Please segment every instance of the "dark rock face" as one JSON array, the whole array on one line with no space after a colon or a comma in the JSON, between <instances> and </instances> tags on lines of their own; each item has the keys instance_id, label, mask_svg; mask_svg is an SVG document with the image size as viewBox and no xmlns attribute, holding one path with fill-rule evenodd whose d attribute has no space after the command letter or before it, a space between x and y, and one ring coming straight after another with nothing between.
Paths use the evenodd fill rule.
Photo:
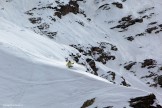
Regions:
<instances>
[{"instance_id":1,"label":"dark rock face","mask_svg":"<svg viewBox=\"0 0 162 108\"><path fill-rule=\"evenodd\" d=\"M86 108L90 106L95 102L95 98L88 100L84 102L84 104L80 107L82 108Z\"/></svg>"},{"instance_id":2,"label":"dark rock face","mask_svg":"<svg viewBox=\"0 0 162 108\"><path fill-rule=\"evenodd\" d=\"M54 15L59 17L60 18L65 15L71 12L72 13L76 14L79 13L79 4L78 6L77 1L71 1L73 0L69 1L69 4L64 5L60 5L58 9L56 6L56 11Z\"/></svg>"},{"instance_id":3,"label":"dark rock face","mask_svg":"<svg viewBox=\"0 0 162 108\"><path fill-rule=\"evenodd\" d=\"M103 51L104 50L98 47L92 47L91 50L92 52L96 51L98 53L102 53Z\"/></svg>"},{"instance_id":4,"label":"dark rock face","mask_svg":"<svg viewBox=\"0 0 162 108\"><path fill-rule=\"evenodd\" d=\"M29 21L33 24L40 24L42 19L41 17L36 17L38 18L33 17L28 19L30 20Z\"/></svg>"},{"instance_id":5,"label":"dark rock face","mask_svg":"<svg viewBox=\"0 0 162 108\"><path fill-rule=\"evenodd\" d=\"M77 54L76 55L72 53L73 54L68 55L72 57L75 62L79 63L79 57L80 59L81 55Z\"/></svg>"},{"instance_id":6,"label":"dark rock face","mask_svg":"<svg viewBox=\"0 0 162 108\"><path fill-rule=\"evenodd\" d=\"M160 105L153 106L153 105L155 102L156 96L153 94L149 94L151 95L140 97L138 97L130 99L130 101L129 102L131 107L136 108L162 108Z\"/></svg>"},{"instance_id":7,"label":"dark rock face","mask_svg":"<svg viewBox=\"0 0 162 108\"><path fill-rule=\"evenodd\" d=\"M156 22L152 22L147 25L153 25L158 23Z\"/></svg>"},{"instance_id":8,"label":"dark rock face","mask_svg":"<svg viewBox=\"0 0 162 108\"><path fill-rule=\"evenodd\" d=\"M132 36L128 36L130 37L126 37L127 40L132 41L134 40L134 37Z\"/></svg>"},{"instance_id":9,"label":"dark rock face","mask_svg":"<svg viewBox=\"0 0 162 108\"><path fill-rule=\"evenodd\" d=\"M135 66L136 62L132 62L132 63L127 64L129 65L127 65L123 67L127 70L130 70L133 66L134 64Z\"/></svg>"},{"instance_id":10,"label":"dark rock face","mask_svg":"<svg viewBox=\"0 0 162 108\"><path fill-rule=\"evenodd\" d=\"M40 31L43 30L47 29L51 26L50 25L46 23L42 23L42 24L37 26L37 27Z\"/></svg>"},{"instance_id":11,"label":"dark rock face","mask_svg":"<svg viewBox=\"0 0 162 108\"><path fill-rule=\"evenodd\" d=\"M107 43L100 43L100 45L98 46L86 47L82 46L84 47L80 47L80 45L69 45L71 46L78 50L79 52L86 56L90 56L95 60L104 64L105 64L110 60L114 60L117 58L113 55L111 55L111 53L104 50L107 46L108 47L113 51L117 51L118 49L117 47L111 44ZM94 56L96 55L99 56L95 58Z\"/></svg>"},{"instance_id":12,"label":"dark rock face","mask_svg":"<svg viewBox=\"0 0 162 108\"><path fill-rule=\"evenodd\" d=\"M121 64L127 71L131 73L135 76L141 77L139 78L144 81L149 87L159 88L159 85L162 89L162 74L161 76L162 68L162 64L161 64L155 60L153 59L146 59L142 62L140 62L130 61L123 64ZM136 70L136 68L141 68L141 70ZM141 72L145 72L145 74L141 75Z\"/></svg>"},{"instance_id":13,"label":"dark rock face","mask_svg":"<svg viewBox=\"0 0 162 108\"><path fill-rule=\"evenodd\" d=\"M92 50L92 53L98 52L96 53L100 55L96 60L103 63L103 64L107 64L105 63L109 60L114 60L115 58L115 56L107 55L109 54L105 53L103 49L98 47L92 47L91 52Z\"/></svg>"},{"instance_id":14,"label":"dark rock face","mask_svg":"<svg viewBox=\"0 0 162 108\"><path fill-rule=\"evenodd\" d=\"M121 9L123 8L123 5L121 3L117 2L113 2L112 4Z\"/></svg>"},{"instance_id":15,"label":"dark rock face","mask_svg":"<svg viewBox=\"0 0 162 108\"><path fill-rule=\"evenodd\" d=\"M158 77L158 83L162 88L162 75L161 75L159 76Z\"/></svg>"},{"instance_id":16,"label":"dark rock face","mask_svg":"<svg viewBox=\"0 0 162 108\"><path fill-rule=\"evenodd\" d=\"M105 108L113 108L113 106L108 106L106 107L102 107Z\"/></svg>"},{"instance_id":17,"label":"dark rock face","mask_svg":"<svg viewBox=\"0 0 162 108\"><path fill-rule=\"evenodd\" d=\"M98 76L98 72L97 74L98 68L96 68L96 65L94 60L90 59L86 59L87 62L94 72L94 75Z\"/></svg>"},{"instance_id":18,"label":"dark rock face","mask_svg":"<svg viewBox=\"0 0 162 108\"><path fill-rule=\"evenodd\" d=\"M49 37L51 39L55 38L57 34L57 32L53 32L43 31L42 33Z\"/></svg>"},{"instance_id":19,"label":"dark rock face","mask_svg":"<svg viewBox=\"0 0 162 108\"><path fill-rule=\"evenodd\" d=\"M112 80L116 80L115 79L116 74L113 72L109 71L110 75L112 76Z\"/></svg>"},{"instance_id":20,"label":"dark rock face","mask_svg":"<svg viewBox=\"0 0 162 108\"><path fill-rule=\"evenodd\" d=\"M156 27L153 27L146 29L146 32L150 34L151 33L153 33L151 32L158 29L158 27L154 26Z\"/></svg>"},{"instance_id":21,"label":"dark rock face","mask_svg":"<svg viewBox=\"0 0 162 108\"><path fill-rule=\"evenodd\" d=\"M124 78L125 77L121 77L123 81L122 81L120 85L121 85L128 87L132 85L128 84Z\"/></svg>"},{"instance_id":22,"label":"dark rock face","mask_svg":"<svg viewBox=\"0 0 162 108\"><path fill-rule=\"evenodd\" d=\"M138 12L139 14L143 14L150 10L152 10L156 7L149 7L151 8L147 8L143 10Z\"/></svg>"},{"instance_id":23,"label":"dark rock face","mask_svg":"<svg viewBox=\"0 0 162 108\"><path fill-rule=\"evenodd\" d=\"M156 65L156 61L152 59L145 59L147 60L143 60L145 61L143 62L141 67L143 68L147 67L149 69L150 68L154 68Z\"/></svg>"},{"instance_id":24,"label":"dark rock face","mask_svg":"<svg viewBox=\"0 0 162 108\"><path fill-rule=\"evenodd\" d=\"M115 60L115 56L109 56L105 54L100 54L102 55L98 58L97 59L98 62L103 62L101 63L106 64L107 61L110 60Z\"/></svg>"},{"instance_id":25,"label":"dark rock face","mask_svg":"<svg viewBox=\"0 0 162 108\"><path fill-rule=\"evenodd\" d=\"M136 37L145 36L147 36L147 34L152 34L153 33L157 34L161 32L162 32L162 24L157 24L159 23L155 21L153 22L152 22L148 24L148 28L146 28L144 32L140 33L137 34L133 36L129 36L124 39L126 39L130 41L136 40L135 39ZM129 20L129 16L128 18L126 17L125 17L120 21L118 22L121 22L123 20ZM121 25L119 26L120 25L116 26L116 28L119 27L120 29ZM126 30L128 29L124 29L123 31L119 31L122 32ZM144 18L143 17L143 19L144 19ZM152 26L152 27L151 28L151 26Z\"/></svg>"},{"instance_id":26,"label":"dark rock face","mask_svg":"<svg viewBox=\"0 0 162 108\"><path fill-rule=\"evenodd\" d=\"M128 27L133 25L137 23L142 23L143 22L143 18L139 18L133 19L131 15L126 16L128 17L123 17L119 22L120 24L116 26L111 28L112 29L118 28L123 29L127 29Z\"/></svg>"},{"instance_id":27,"label":"dark rock face","mask_svg":"<svg viewBox=\"0 0 162 108\"><path fill-rule=\"evenodd\" d=\"M107 10L111 9L110 8L109 4L103 4L105 5L101 5L98 9Z\"/></svg>"},{"instance_id":28,"label":"dark rock face","mask_svg":"<svg viewBox=\"0 0 162 108\"><path fill-rule=\"evenodd\" d=\"M138 34L134 35L136 36L143 36L147 34L145 33L140 33Z\"/></svg>"},{"instance_id":29,"label":"dark rock face","mask_svg":"<svg viewBox=\"0 0 162 108\"><path fill-rule=\"evenodd\" d=\"M86 47L79 44L77 45L69 45L72 47L76 49L84 56L83 58L82 57L75 54L72 54L70 55L73 60L80 64L85 66L87 64L89 64L85 67L87 68L87 71L85 72L89 72L93 74L98 76L99 75L98 73L98 69L96 63L96 61L103 63L101 64L106 64L107 62L111 60L115 60L117 58L113 55L111 55L111 51L115 51L114 52L118 51L118 48L114 45L113 45L109 43L103 42L101 43L97 43L100 45L95 46L89 45ZM79 58L81 58L83 59L80 61L82 62L79 62ZM115 79L114 77L112 80ZM103 78L105 76L104 74Z\"/></svg>"},{"instance_id":30,"label":"dark rock face","mask_svg":"<svg viewBox=\"0 0 162 108\"><path fill-rule=\"evenodd\" d=\"M99 77L101 77L108 80L113 83L115 84L116 82L115 83L116 76L115 72L109 71L108 70L107 74L103 74Z\"/></svg>"}]
</instances>

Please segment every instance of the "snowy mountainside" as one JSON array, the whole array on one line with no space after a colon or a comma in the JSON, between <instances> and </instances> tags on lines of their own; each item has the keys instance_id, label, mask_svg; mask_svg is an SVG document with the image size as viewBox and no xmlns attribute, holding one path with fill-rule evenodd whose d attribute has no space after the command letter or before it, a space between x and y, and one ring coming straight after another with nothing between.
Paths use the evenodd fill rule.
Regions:
<instances>
[{"instance_id":1,"label":"snowy mountainside","mask_svg":"<svg viewBox=\"0 0 162 108\"><path fill-rule=\"evenodd\" d=\"M115 108L126 107L134 107L129 100L136 97L145 96L153 92L157 99L153 106L161 107L155 104L162 104L162 94L161 90L162 72L162 63L161 34L162 29L161 12L160 8L162 4L160 0L155 1L151 0L146 1L144 0L134 0L130 1L126 0L79 0L75 1L63 0L8 0L4 1L0 0L0 5L0 30L1 36L0 40L1 50L1 61L6 61L1 63L0 73L3 87L2 88L3 98L6 98L0 101L2 105L10 100L9 104L23 104L24 108L31 107L59 107L63 108L68 105L71 108L80 108L84 102L89 99L95 99L94 103L88 107L96 108L111 107ZM74 68L70 70L66 68L66 59L75 61ZM5 91L5 88L18 88L14 91ZM50 96L41 100L39 97L43 97ZM11 96L7 96L11 92ZM9 83L12 81L11 86ZM35 96L32 92L36 93ZM7 83L8 87L5 86Z\"/></svg>"},{"instance_id":2,"label":"snowy mountainside","mask_svg":"<svg viewBox=\"0 0 162 108\"><path fill-rule=\"evenodd\" d=\"M5 107L5 105L20 105L16 107L29 108L33 108L38 107L42 108L46 107L50 108L55 107L65 107L69 106L69 108L74 107L72 108L80 107L86 99L96 98L95 103L92 107L98 106L100 107L104 107L109 105L114 107L129 106L128 101L131 97L142 96L149 94L149 92L145 92L137 89L126 88L121 86L117 86L99 77L89 74L85 72L85 68L79 65L73 65L76 67L73 69L67 69L63 60L61 60L66 52L67 51L63 50L64 54L62 54L62 47L74 52L74 49L70 49L69 46L66 46L59 44L47 39L46 37L42 37L32 32L27 30L23 30L15 25L1 18L1 25L5 25L1 31L1 35L2 37L0 43L0 59L4 62L0 62L1 68L1 73L0 77L1 81L1 97L0 102L2 107ZM117 102L122 104L116 105L114 104L113 99ZM9 28L14 26L14 29ZM10 36L13 38L10 41ZM56 52L57 50L57 56L55 56ZM49 98L43 98L47 96ZM46 45L43 43L46 42Z\"/></svg>"}]
</instances>

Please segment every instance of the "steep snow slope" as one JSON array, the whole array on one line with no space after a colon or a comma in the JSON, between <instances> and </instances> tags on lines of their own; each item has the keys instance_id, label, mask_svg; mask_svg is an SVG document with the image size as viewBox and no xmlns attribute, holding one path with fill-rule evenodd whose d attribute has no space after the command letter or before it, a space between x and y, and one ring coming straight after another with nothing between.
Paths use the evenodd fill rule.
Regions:
<instances>
[{"instance_id":1,"label":"steep snow slope","mask_svg":"<svg viewBox=\"0 0 162 108\"><path fill-rule=\"evenodd\" d=\"M10 106L15 105L15 107L29 108L33 108L37 107L42 108L46 107L47 108L59 107L64 108L64 107L73 108L78 108L82 105L85 100L93 98L97 98L95 103L93 106L97 106L102 107L110 105L115 107L128 106L127 100L128 100L132 97L145 95L149 93L140 90L127 88L119 86L116 86L101 78L84 72L85 68L79 65L75 65L73 69L67 69L65 66L65 62L60 59L65 57L62 53L66 54L66 50L62 51L61 49L64 48L69 51L75 50L64 45L58 44L44 37L37 35L32 32L27 30L23 30L15 25L1 18L1 25L3 25L3 29L1 29L0 50L0 81L1 85L0 89L1 93L0 103L2 107ZM115 106L114 102L114 101L121 104ZM14 29L10 29L10 27L14 27Z\"/></svg>"},{"instance_id":2,"label":"steep snow slope","mask_svg":"<svg viewBox=\"0 0 162 108\"><path fill-rule=\"evenodd\" d=\"M118 85L126 86L130 88L124 88L125 91L129 91L136 95L128 96L126 100L127 101L132 97L137 97L137 96L133 89L141 90L147 93L153 92L156 96L160 103L162 103L161 97L162 95L160 84L157 80L161 74L162 68L162 50L160 47L162 43L161 34L162 29L161 14L161 1L159 0L154 1L150 0L147 1L143 0L122 1L118 0L91 0L82 0L72 3L67 0L60 0L56 1L50 0L12 0L4 1L0 0L0 7L1 24L0 29L2 46L3 44L13 50L11 55L15 55L19 57L22 57L24 62L28 61L27 65L34 62L36 66L35 69L39 68L39 62L44 64L52 66L52 71L56 68L61 68L58 72L63 70L67 71L65 64L65 60L68 59L76 61L79 64L75 64L73 71L88 75L85 71L97 75L97 76L90 75L90 77L94 77L94 78L113 83L115 85L109 84L113 87L122 88ZM104 93L106 89L110 92L110 90L97 84L97 88L104 89L102 92ZM15 77L19 76L18 74L10 73L7 76L15 75ZM70 72L69 72L70 78L76 77ZM45 74L44 72L39 80L43 80ZM54 76L59 80L65 79L58 76ZM84 88L91 89L91 88L87 87L93 83L88 81L89 85ZM104 101L95 105L100 104L104 108ZM98 97L94 95L85 99L91 98ZM81 100L77 100L80 102L77 107L81 106ZM74 9L69 9L71 5L75 7ZM115 100L105 99L106 102L110 100L114 102ZM68 76L64 73L59 76ZM119 94L122 94L122 91L118 90ZM113 104L111 105L118 108L122 103L118 107ZM122 101L122 96L118 99ZM63 107L63 103L59 105ZM142 94L144 92L138 91ZM10 67L6 68L10 70ZM8 73L7 69L5 73ZM22 73L22 77L25 73ZM125 107L126 103L123 104ZM107 98L107 96L103 97Z\"/></svg>"}]
</instances>

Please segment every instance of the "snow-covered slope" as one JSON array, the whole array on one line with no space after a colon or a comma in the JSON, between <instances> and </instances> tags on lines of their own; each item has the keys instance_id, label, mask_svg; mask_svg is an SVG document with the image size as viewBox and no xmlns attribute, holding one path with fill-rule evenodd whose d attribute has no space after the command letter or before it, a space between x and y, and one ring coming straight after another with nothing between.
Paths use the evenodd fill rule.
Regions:
<instances>
[{"instance_id":1,"label":"snow-covered slope","mask_svg":"<svg viewBox=\"0 0 162 108\"><path fill-rule=\"evenodd\" d=\"M2 92L0 102L3 107L7 106L14 105L18 107L29 108L33 108L38 107L42 108L47 107L45 108L61 107L78 108L82 105L85 100L93 98L97 98L96 102L94 105L94 107L99 105L103 107L107 105L107 101L112 107L114 100L117 102L123 104L123 106L128 106L127 100L131 97L139 96L148 94L149 93L140 90L116 86L109 82L101 78L84 72L85 68L79 65L74 65L74 69L66 69L65 62L61 60L66 52L65 50L60 50L64 48L69 51L74 51L67 46L59 44L47 39L46 37L42 37L30 31L21 29L15 25L1 18L1 24L3 25L5 24L1 30L0 49L0 61L1 71L0 78L1 86L0 91ZM121 104L115 106L116 107L121 107ZM11 25L14 29L10 29Z\"/></svg>"},{"instance_id":2,"label":"snow-covered slope","mask_svg":"<svg viewBox=\"0 0 162 108\"><path fill-rule=\"evenodd\" d=\"M111 107L115 108L130 107L128 101L132 98L141 96L145 96L151 93L155 94L157 100L154 104L155 107L157 103L162 105L162 89L159 82L162 70L162 50L160 47L162 44L161 30L162 31L161 12L160 8L162 4L160 0L153 1L137 0L128 1L126 0L121 1L119 0L83 0L77 1L59 0L55 1L51 0L1 0L0 3L0 81L0 104L3 108L9 105L17 107L30 108L40 107L43 108L80 108L86 100L95 99L95 102L88 107L96 108ZM75 61L74 67L71 69L66 68L66 59Z\"/></svg>"}]
</instances>

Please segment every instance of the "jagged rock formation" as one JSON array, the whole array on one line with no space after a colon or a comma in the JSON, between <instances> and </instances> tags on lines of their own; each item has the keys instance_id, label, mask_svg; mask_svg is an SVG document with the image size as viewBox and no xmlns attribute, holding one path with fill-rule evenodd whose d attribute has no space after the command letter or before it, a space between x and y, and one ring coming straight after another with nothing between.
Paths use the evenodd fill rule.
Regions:
<instances>
[{"instance_id":1,"label":"jagged rock formation","mask_svg":"<svg viewBox=\"0 0 162 108\"><path fill-rule=\"evenodd\" d=\"M151 95L141 97L133 98L128 102L130 102L130 106L134 108L162 108L162 106L158 105L159 104L155 105L155 106L153 105L157 103L155 103L156 96L153 94L149 94Z\"/></svg>"}]
</instances>

